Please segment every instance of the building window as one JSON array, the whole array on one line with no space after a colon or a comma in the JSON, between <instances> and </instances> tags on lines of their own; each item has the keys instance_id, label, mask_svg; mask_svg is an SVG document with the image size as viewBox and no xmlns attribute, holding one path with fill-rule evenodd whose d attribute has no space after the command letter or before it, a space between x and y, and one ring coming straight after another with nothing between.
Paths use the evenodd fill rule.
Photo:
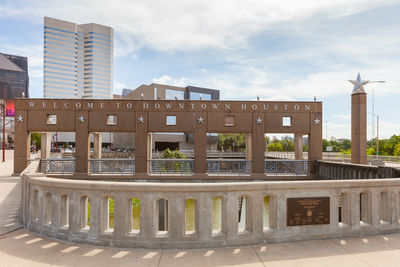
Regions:
<instances>
[{"instance_id":1,"label":"building window","mask_svg":"<svg viewBox=\"0 0 400 267\"><path fill-rule=\"evenodd\" d=\"M190 100L211 100L212 98L211 94L195 92L190 92Z\"/></svg>"},{"instance_id":2,"label":"building window","mask_svg":"<svg viewBox=\"0 0 400 267\"><path fill-rule=\"evenodd\" d=\"M282 126L292 126L291 121L291 117L282 117Z\"/></svg>"},{"instance_id":3,"label":"building window","mask_svg":"<svg viewBox=\"0 0 400 267\"><path fill-rule=\"evenodd\" d=\"M57 124L57 115L51 114L50 113L47 117L47 124L53 125Z\"/></svg>"},{"instance_id":4,"label":"building window","mask_svg":"<svg viewBox=\"0 0 400 267\"><path fill-rule=\"evenodd\" d=\"M107 125L116 125L117 123L117 115L107 115Z\"/></svg>"},{"instance_id":5,"label":"building window","mask_svg":"<svg viewBox=\"0 0 400 267\"><path fill-rule=\"evenodd\" d=\"M225 126L231 127L235 126L235 117L233 116L225 116L225 121L224 119Z\"/></svg>"},{"instance_id":6,"label":"building window","mask_svg":"<svg viewBox=\"0 0 400 267\"><path fill-rule=\"evenodd\" d=\"M171 89L166 89L165 92L165 99L168 100L183 100L184 98L184 91L175 90Z\"/></svg>"},{"instance_id":7,"label":"building window","mask_svg":"<svg viewBox=\"0 0 400 267\"><path fill-rule=\"evenodd\" d=\"M176 125L176 116L166 116L166 125L171 126Z\"/></svg>"}]
</instances>

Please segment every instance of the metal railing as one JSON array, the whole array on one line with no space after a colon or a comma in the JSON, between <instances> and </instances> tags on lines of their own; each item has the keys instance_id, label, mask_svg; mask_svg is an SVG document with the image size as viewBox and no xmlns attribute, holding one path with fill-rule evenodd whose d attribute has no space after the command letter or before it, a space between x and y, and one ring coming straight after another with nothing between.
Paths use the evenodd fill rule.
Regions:
<instances>
[{"instance_id":1,"label":"metal railing","mask_svg":"<svg viewBox=\"0 0 400 267\"><path fill-rule=\"evenodd\" d=\"M42 173L63 174L73 174L75 171L75 159L41 159L40 162L40 170Z\"/></svg>"},{"instance_id":2,"label":"metal railing","mask_svg":"<svg viewBox=\"0 0 400 267\"><path fill-rule=\"evenodd\" d=\"M207 159L207 172L211 174L233 174L246 175L251 173L251 167L252 161L250 160L246 160L226 159Z\"/></svg>"},{"instance_id":3,"label":"metal railing","mask_svg":"<svg viewBox=\"0 0 400 267\"><path fill-rule=\"evenodd\" d=\"M135 171L135 160L133 159L89 159L90 165L90 169L89 173L92 174L133 174Z\"/></svg>"},{"instance_id":4,"label":"metal railing","mask_svg":"<svg viewBox=\"0 0 400 267\"><path fill-rule=\"evenodd\" d=\"M294 175L308 175L308 160L275 160L267 159L269 160L265 160L265 173L268 175L279 175L283 174Z\"/></svg>"},{"instance_id":5,"label":"metal railing","mask_svg":"<svg viewBox=\"0 0 400 267\"><path fill-rule=\"evenodd\" d=\"M227 152L221 151L211 150L207 150L206 152L207 158L245 158L247 153L243 152L239 152L225 151ZM193 158L194 156L194 150L179 150L188 158ZM160 158L162 155L162 151L153 151L152 153L152 157L155 158Z\"/></svg>"},{"instance_id":6,"label":"metal railing","mask_svg":"<svg viewBox=\"0 0 400 267\"><path fill-rule=\"evenodd\" d=\"M193 172L193 160L191 159L153 159L149 160L149 170L150 174L192 174Z\"/></svg>"}]
</instances>

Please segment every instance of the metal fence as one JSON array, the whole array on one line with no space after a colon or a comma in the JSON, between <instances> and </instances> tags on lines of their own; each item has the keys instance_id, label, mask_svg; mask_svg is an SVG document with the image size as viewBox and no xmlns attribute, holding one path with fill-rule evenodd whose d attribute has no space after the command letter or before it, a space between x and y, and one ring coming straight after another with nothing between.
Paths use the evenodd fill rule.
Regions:
<instances>
[{"instance_id":1,"label":"metal fence","mask_svg":"<svg viewBox=\"0 0 400 267\"><path fill-rule=\"evenodd\" d=\"M267 159L269 160L265 160L265 173L268 175L279 175L283 174L294 175L307 175L308 173L308 160L273 160Z\"/></svg>"},{"instance_id":2,"label":"metal fence","mask_svg":"<svg viewBox=\"0 0 400 267\"><path fill-rule=\"evenodd\" d=\"M73 174L75 171L75 160L73 159L41 159L40 164L40 170L42 173L63 174Z\"/></svg>"},{"instance_id":3,"label":"metal fence","mask_svg":"<svg viewBox=\"0 0 400 267\"><path fill-rule=\"evenodd\" d=\"M193 172L193 160L191 159L150 159L149 162L150 174L192 174Z\"/></svg>"},{"instance_id":4,"label":"metal fence","mask_svg":"<svg viewBox=\"0 0 400 267\"><path fill-rule=\"evenodd\" d=\"M252 162L251 160L247 160L225 159L218 159L214 160L212 159L208 159L207 162L207 169L208 173L213 174L237 174L241 175L242 174L246 175L251 173L251 166Z\"/></svg>"},{"instance_id":5,"label":"metal fence","mask_svg":"<svg viewBox=\"0 0 400 267\"><path fill-rule=\"evenodd\" d=\"M135 160L133 159L91 159L89 160L90 164L90 169L89 173L92 174L131 174L135 173Z\"/></svg>"}]
</instances>

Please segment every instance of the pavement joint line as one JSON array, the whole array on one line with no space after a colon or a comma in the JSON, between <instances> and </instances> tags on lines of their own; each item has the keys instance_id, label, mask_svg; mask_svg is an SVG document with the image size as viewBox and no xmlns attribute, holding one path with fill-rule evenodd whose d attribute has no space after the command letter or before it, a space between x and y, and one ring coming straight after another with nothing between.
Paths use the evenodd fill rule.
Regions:
<instances>
[{"instance_id":1,"label":"pavement joint line","mask_svg":"<svg viewBox=\"0 0 400 267\"><path fill-rule=\"evenodd\" d=\"M335 239L331 240L328 240L332 242L337 246L338 246L348 253L356 258L367 265L372 267L374 266L370 264L363 259L361 258L356 254L352 252L343 246L339 244L336 241L339 239Z\"/></svg>"},{"instance_id":2,"label":"pavement joint line","mask_svg":"<svg viewBox=\"0 0 400 267\"><path fill-rule=\"evenodd\" d=\"M160 259L159 257L158 265L156 266L160 267L161 261L163 254L164 250L165 249L161 250Z\"/></svg>"},{"instance_id":3,"label":"pavement joint line","mask_svg":"<svg viewBox=\"0 0 400 267\"><path fill-rule=\"evenodd\" d=\"M254 252L257 256L260 261L260 262L262 265L262 266L266 267L266 266L260 256L257 252L257 250L253 247L255 246L251 246L251 248L252 248Z\"/></svg>"}]
</instances>

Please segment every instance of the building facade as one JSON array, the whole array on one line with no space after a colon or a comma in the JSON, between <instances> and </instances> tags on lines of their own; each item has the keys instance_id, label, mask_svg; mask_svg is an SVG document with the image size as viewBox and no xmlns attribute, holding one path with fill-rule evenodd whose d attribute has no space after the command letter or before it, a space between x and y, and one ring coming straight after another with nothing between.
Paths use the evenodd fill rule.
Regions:
<instances>
[{"instance_id":1,"label":"building facade","mask_svg":"<svg viewBox=\"0 0 400 267\"><path fill-rule=\"evenodd\" d=\"M220 100L220 90L191 86L182 87L153 83L148 85L144 84L133 90L129 89L124 89L122 99L146 100ZM164 151L167 147L171 150L188 150L190 151L194 149L194 137L193 133L160 133L156 132L151 134L152 138L152 150L156 152L159 151ZM135 141L135 133L114 133L114 146L127 149L133 149L135 146L134 139ZM207 134L207 150L217 150L218 137L216 134Z\"/></svg>"},{"instance_id":2,"label":"building facade","mask_svg":"<svg viewBox=\"0 0 400 267\"><path fill-rule=\"evenodd\" d=\"M23 57L19 56L4 54L0 53L0 94L2 99L4 99L3 91L5 87L5 96L7 100L13 100L18 97L29 97L29 86L28 65L28 61L27 57Z\"/></svg>"},{"instance_id":3,"label":"building facade","mask_svg":"<svg viewBox=\"0 0 400 267\"><path fill-rule=\"evenodd\" d=\"M44 98L112 98L113 72L113 29L110 27L92 23L79 25L74 23L46 17L44 19Z\"/></svg>"},{"instance_id":4,"label":"building facade","mask_svg":"<svg viewBox=\"0 0 400 267\"><path fill-rule=\"evenodd\" d=\"M0 93L1 101L6 100L6 104L5 131L5 144L7 148L11 147L13 146L14 132L14 98L29 97L29 86L28 65L28 61L27 57L23 57L14 55L4 54L0 53ZM0 135L0 144L2 141L3 133L1 130Z\"/></svg>"}]
</instances>

